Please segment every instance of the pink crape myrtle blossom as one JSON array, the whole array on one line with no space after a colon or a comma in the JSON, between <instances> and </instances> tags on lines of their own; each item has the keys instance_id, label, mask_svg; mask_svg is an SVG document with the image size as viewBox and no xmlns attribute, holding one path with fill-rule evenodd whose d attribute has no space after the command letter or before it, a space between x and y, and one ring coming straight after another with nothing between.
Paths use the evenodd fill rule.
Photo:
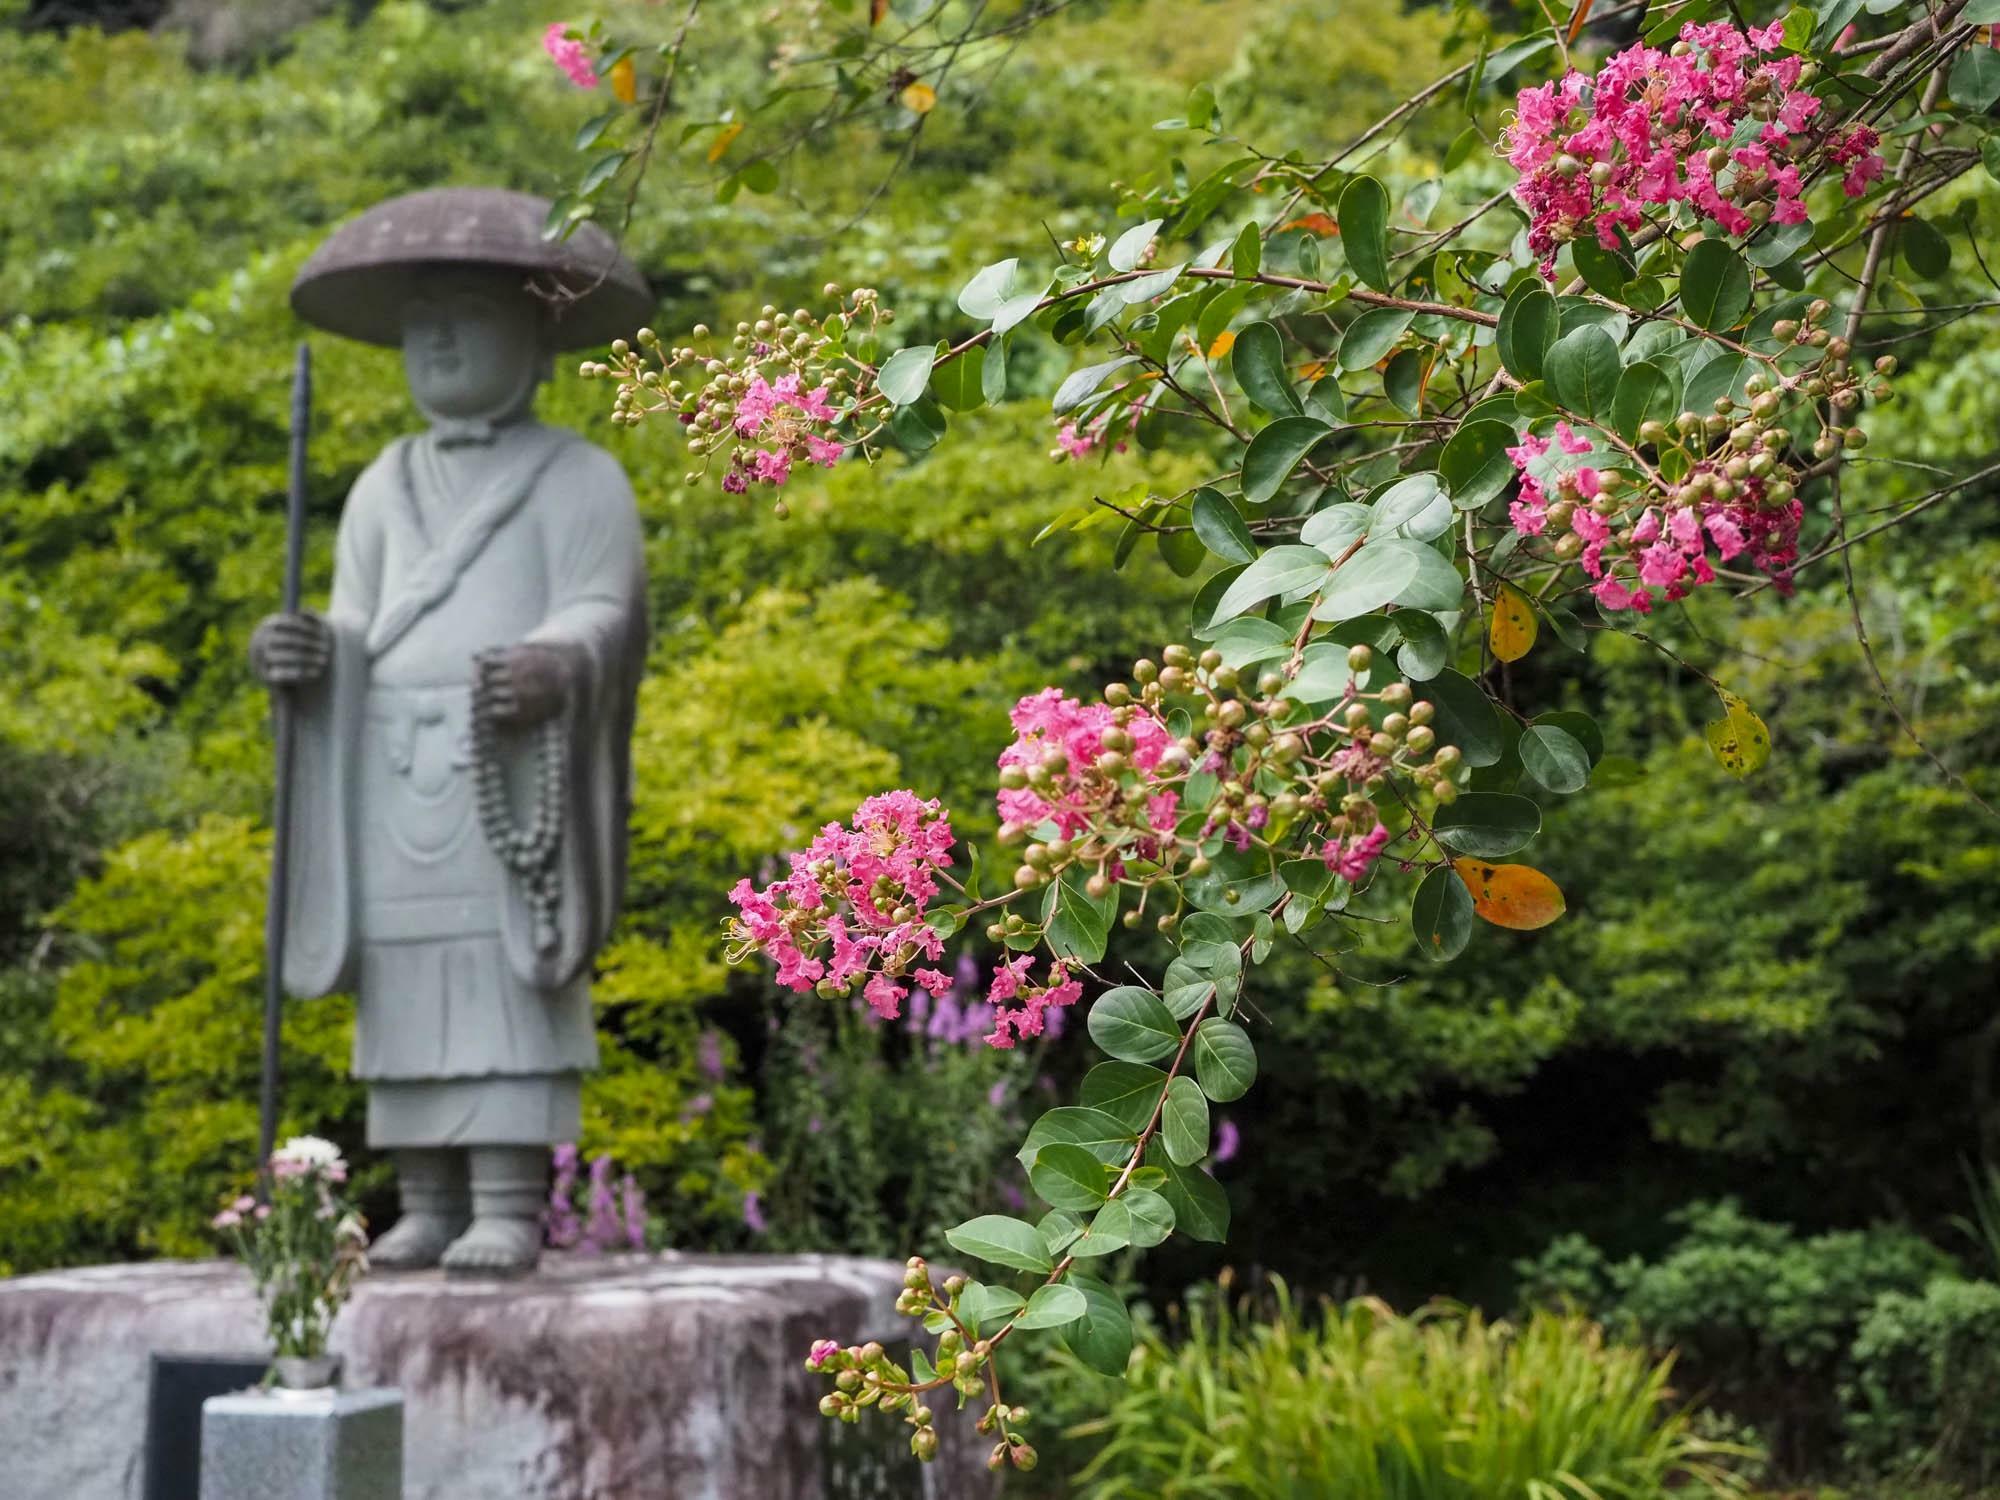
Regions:
<instances>
[{"instance_id":1,"label":"pink crape myrtle blossom","mask_svg":"<svg viewBox=\"0 0 2000 1500\"><path fill-rule=\"evenodd\" d=\"M1768 497L1766 480L1751 477L1734 481L1730 500L1717 502L1705 489L1692 504L1651 494L1649 503L1622 514L1607 509L1603 476L1587 465L1562 470L1550 457L1552 449L1567 459L1590 448L1559 422L1554 443L1528 432L1507 452L1519 474L1519 496L1509 505L1512 524L1524 536L1548 535L1555 515L1583 541L1576 560L1592 581L1591 593L1604 610L1649 613L1657 602L1674 602L1716 577L1715 564L1742 557L1769 574L1782 592L1790 590L1790 565L1796 561L1803 506L1794 496L1776 504ZM1715 460L1697 463L1689 478L1721 472Z\"/></svg>"},{"instance_id":2,"label":"pink crape myrtle blossom","mask_svg":"<svg viewBox=\"0 0 2000 1500\"><path fill-rule=\"evenodd\" d=\"M938 802L901 789L865 799L850 824L828 823L806 849L786 856L791 874L760 889L744 878L729 895L738 912L728 923L732 962L760 951L776 965L778 982L800 993L824 984L843 994L858 984L867 1006L882 1020L896 1019L913 980L933 995L950 986L949 978L933 968L910 970L920 959L934 963L943 956L943 939L923 918L939 889L938 876L948 867L955 838Z\"/></svg>"},{"instance_id":3,"label":"pink crape myrtle blossom","mask_svg":"<svg viewBox=\"0 0 2000 1500\"><path fill-rule=\"evenodd\" d=\"M841 1346L833 1339L820 1339L813 1343L806 1363L808 1369L817 1371L823 1368L827 1362L840 1352Z\"/></svg>"},{"instance_id":4,"label":"pink crape myrtle blossom","mask_svg":"<svg viewBox=\"0 0 2000 1500\"><path fill-rule=\"evenodd\" d=\"M994 1007L994 1029L984 1039L990 1047L1010 1050L1018 1039L1041 1036L1047 1023L1045 1014L1073 1004L1082 996L1082 982L1070 976L1062 962L1052 963L1044 984L1026 982L1034 958L1026 954L1004 961L995 968L987 999ZM1002 1004L1006 1000L1018 1000L1022 1003L1010 1009Z\"/></svg>"},{"instance_id":5,"label":"pink crape myrtle blossom","mask_svg":"<svg viewBox=\"0 0 2000 1500\"><path fill-rule=\"evenodd\" d=\"M1521 178L1514 192L1531 217L1529 245L1550 278L1562 244L1592 234L1605 249L1618 249L1620 232L1638 229L1648 209L1687 204L1731 234L1745 234L1759 222L1750 205L1769 202L1770 216L1783 225L1806 221L1800 162L1819 146L1845 171L1843 189L1856 197L1883 171L1874 132L1860 126L1835 140L1816 125L1822 102L1802 86L1802 58L1783 51L1781 24L1742 30L1727 22L1684 25L1679 55L1638 44L1611 57L1593 77L1572 70L1560 80L1521 91L1501 146Z\"/></svg>"},{"instance_id":6,"label":"pink crape myrtle blossom","mask_svg":"<svg viewBox=\"0 0 2000 1500\"><path fill-rule=\"evenodd\" d=\"M846 452L846 445L831 432L840 415L830 403L831 388L824 384L806 391L798 374L788 373L771 382L761 374L752 376L746 389L736 402L733 429L743 445L736 450L723 488L730 493L743 493L752 481L780 487L789 482L796 461L832 468Z\"/></svg>"},{"instance_id":7,"label":"pink crape myrtle blossom","mask_svg":"<svg viewBox=\"0 0 2000 1500\"><path fill-rule=\"evenodd\" d=\"M545 30L543 42L545 51L576 87L593 90L600 82L590 59L589 52L583 43L571 34L571 28L564 23L555 22Z\"/></svg>"},{"instance_id":8,"label":"pink crape myrtle blossom","mask_svg":"<svg viewBox=\"0 0 2000 1500\"><path fill-rule=\"evenodd\" d=\"M1164 722L1147 708L1126 709L1121 725L1118 710L1103 702L1080 703L1052 687L1019 700L1010 714L1017 738L998 756L1000 770L1030 772L1046 767L1047 779L1012 788L1003 784L996 799L999 813L1005 823L1027 829L1052 821L1063 838L1074 836L1116 806L1139 821L1148 836L1171 834L1179 812L1179 792L1152 784L1174 742ZM1125 764L1149 784L1137 807L1126 807L1118 776L1096 770L1108 748L1104 736L1118 730L1132 742L1122 753Z\"/></svg>"},{"instance_id":9,"label":"pink crape myrtle blossom","mask_svg":"<svg viewBox=\"0 0 2000 1500\"><path fill-rule=\"evenodd\" d=\"M1357 884L1367 876L1392 837L1386 825L1378 824L1365 834L1353 838L1328 840L1322 848L1321 857L1328 868L1351 884Z\"/></svg>"}]
</instances>

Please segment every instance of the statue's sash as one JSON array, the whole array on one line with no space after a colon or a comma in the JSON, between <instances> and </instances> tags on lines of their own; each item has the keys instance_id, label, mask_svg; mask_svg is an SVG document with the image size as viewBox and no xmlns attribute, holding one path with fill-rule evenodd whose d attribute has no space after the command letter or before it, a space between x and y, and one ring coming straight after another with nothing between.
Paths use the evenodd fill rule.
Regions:
<instances>
[{"instance_id":1,"label":"statue's sash","mask_svg":"<svg viewBox=\"0 0 2000 1500\"><path fill-rule=\"evenodd\" d=\"M368 660L379 659L408 633L427 613L445 600L500 527L516 513L563 450L578 439L563 430L543 428L534 435L542 451L529 450L528 462L501 475L482 495L457 513L446 535L432 546L391 597L382 600L368 629L365 645ZM399 442L396 466L404 497L419 534L423 535L411 459L418 439L413 437Z\"/></svg>"}]
</instances>

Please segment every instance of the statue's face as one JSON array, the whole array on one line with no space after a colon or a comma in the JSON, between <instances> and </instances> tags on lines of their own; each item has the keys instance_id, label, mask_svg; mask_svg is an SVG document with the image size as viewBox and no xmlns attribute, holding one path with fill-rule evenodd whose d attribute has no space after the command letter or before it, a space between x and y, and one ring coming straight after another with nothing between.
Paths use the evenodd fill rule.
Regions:
<instances>
[{"instance_id":1,"label":"statue's face","mask_svg":"<svg viewBox=\"0 0 2000 1500\"><path fill-rule=\"evenodd\" d=\"M404 310L403 345L408 382L419 407L433 416L464 418L499 415L521 400L547 356L542 346L540 307L523 289L520 274L479 268L451 268L424 272Z\"/></svg>"}]
</instances>

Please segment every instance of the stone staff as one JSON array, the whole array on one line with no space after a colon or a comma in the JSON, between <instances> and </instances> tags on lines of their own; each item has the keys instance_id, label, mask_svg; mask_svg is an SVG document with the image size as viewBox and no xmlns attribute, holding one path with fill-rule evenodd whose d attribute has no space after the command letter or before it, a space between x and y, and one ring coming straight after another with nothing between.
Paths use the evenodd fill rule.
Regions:
<instances>
[{"instance_id":1,"label":"stone staff","mask_svg":"<svg viewBox=\"0 0 2000 1500\"><path fill-rule=\"evenodd\" d=\"M271 877L265 928L266 957L258 1162L267 1162L274 1148L277 1124L281 1029L284 992L282 977L290 859L292 759L294 721L291 691L279 690L272 698L276 763ZM312 399L310 346L302 341L297 350L291 397L286 545L282 588L283 612L293 616L299 611L307 492L307 450Z\"/></svg>"}]
</instances>

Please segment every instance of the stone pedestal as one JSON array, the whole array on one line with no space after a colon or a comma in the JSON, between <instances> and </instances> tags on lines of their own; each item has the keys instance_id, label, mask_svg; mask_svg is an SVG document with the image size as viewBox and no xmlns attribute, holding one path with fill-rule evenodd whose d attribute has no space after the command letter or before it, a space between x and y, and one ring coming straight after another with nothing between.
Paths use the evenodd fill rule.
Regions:
<instances>
[{"instance_id":1,"label":"stone pedestal","mask_svg":"<svg viewBox=\"0 0 2000 1500\"><path fill-rule=\"evenodd\" d=\"M250 1392L209 1398L203 1405L199 1500L402 1500L403 1406L401 1393L393 1390L329 1391L285 1394Z\"/></svg>"},{"instance_id":2,"label":"stone pedestal","mask_svg":"<svg viewBox=\"0 0 2000 1500\"><path fill-rule=\"evenodd\" d=\"M856 1500L822 1484L822 1382L801 1367L813 1339L905 1341L913 1325L892 1311L903 1273L900 1263L831 1256L550 1256L535 1276L512 1282L462 1282L435 1272L370 1275L334 1327L332 1351L344 1356L350 1386L400 1388L405 1402L404 1500ZM0 1282L0 1489L8 1500L139 1500L149 1357L155 1351L244 1353L262 1345L260 1315L247 1274L233 1262L160 1262L49 1273ZM899 1425L877 1422L890 1482L870 1487L869 1500L979 1500L993 1493L982 1442L963 1423L940 1421L948 1453L918 1475Z\"/></svg>"}]
</instances>

